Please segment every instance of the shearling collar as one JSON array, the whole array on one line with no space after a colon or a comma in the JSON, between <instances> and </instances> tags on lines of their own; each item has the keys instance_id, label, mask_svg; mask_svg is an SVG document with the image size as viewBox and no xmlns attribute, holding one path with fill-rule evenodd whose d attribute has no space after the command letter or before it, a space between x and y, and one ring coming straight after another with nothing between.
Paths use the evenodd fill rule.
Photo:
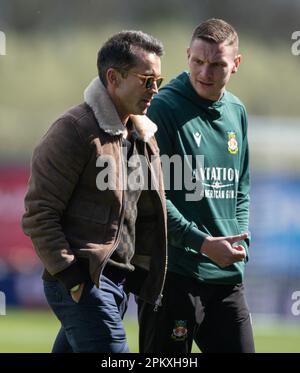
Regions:
<instances>
[{"instance_id":1,"label":"shearling collar","mask_svg":"<svg viewBox=\"0 0 300 373\"><path fill-rule=\"evenodd\" d=\"M123 135L125 138L127 134L127 129L122 123L118 115L114 105L104 86L98 77L91 81L91 82L84 92L84 100L92 109L100 127L103 130L111 135ZM157 126L145 115L131 115L130 118L139 139L145 142L148 142L150 138L154 135L157 130Z\"/></svg>"}]
</instances>

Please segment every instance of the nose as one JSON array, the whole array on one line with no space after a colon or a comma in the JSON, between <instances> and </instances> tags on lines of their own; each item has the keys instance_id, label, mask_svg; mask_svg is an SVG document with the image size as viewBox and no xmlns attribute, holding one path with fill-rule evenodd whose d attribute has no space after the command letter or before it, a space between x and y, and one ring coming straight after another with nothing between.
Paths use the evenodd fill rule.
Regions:
<instances>
[{"instance_id":1,"label":"nose","mask_svg":"<svg viewBox=\"0 0 300 373\"><path fill-rule=\"evenodd\" d=\"M157 82L155 81L154 80L150 88L151 92L155 93L159 93L158 92Z\"/></svg>"},{"instance_id":2,"label":"nose","mask_svg":"<svg viewBox=\"0 0 300 373\"><path fill-rule=\"evenodd\" d=\"M212 71L209 64L206 63L201 66L201 75L203 78L210 79L212 78Z\"/></svg>"}]
</instances>

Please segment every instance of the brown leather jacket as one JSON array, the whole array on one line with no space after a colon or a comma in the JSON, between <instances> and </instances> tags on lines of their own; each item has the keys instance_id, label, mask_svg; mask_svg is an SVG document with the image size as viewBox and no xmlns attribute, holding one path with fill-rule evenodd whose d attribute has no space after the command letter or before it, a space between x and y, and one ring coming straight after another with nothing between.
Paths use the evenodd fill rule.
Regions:
<instances>
[{"instance_id":1,"label":"brown leather jacket","mask_svg":"<svg viewBox=\"0 0 300 373\"><path fill-rule=\"evenodd\" d=\"M32 159L31 172L25 203L26 210L22 222L24 231L31 239L36 251L48 272L70 288L84 279L83 263L88 261L89 275L98 288L100 275L107 261L117 246L122 228L124 211L124 191L117 186L115 190L98 190L96 183L96 179L101 169L98 162L101 157L112 156L116 161L115 176L116 186L122 177L123 165L121 146L123 133L126 129L121 122L104 86L95 78L85 91L85 102L71 109L57 120L50 128L34 151ZM136 242L135 255L132 261L136 268L147 269L146 275L139 287L138 296L149 302L159 304L165 279L167 261L166 228L166 211L162 173L158 149L154 135L157 126L145 116L133 116L132 121L138 138L136 143L139 154L144 155L148 166L148 173L153 185L152 190L143 191L138 203L138 214L136 224Z\"/></svg>"}]
</instances>

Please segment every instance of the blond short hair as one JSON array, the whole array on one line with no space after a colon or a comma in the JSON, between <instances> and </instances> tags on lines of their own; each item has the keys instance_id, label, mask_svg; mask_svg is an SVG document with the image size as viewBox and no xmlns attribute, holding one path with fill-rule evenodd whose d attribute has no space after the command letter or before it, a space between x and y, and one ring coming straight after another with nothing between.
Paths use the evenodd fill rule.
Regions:
<instances>
[{"instance_id":1,"label":"blond short hair","mask_svg":"<svg viewBox=\"0 0 300 373\"><path fill-rule=\"evenodd\" d=\"M196 27L192 35L191 41L190 45L195 39L202 39L209 42L214 43L221 43L226 42L226 45L235 45L238 50L238 36L236 31L232 25L221 19L212 18L205 21Z\"/></svg>"}]
</instances>

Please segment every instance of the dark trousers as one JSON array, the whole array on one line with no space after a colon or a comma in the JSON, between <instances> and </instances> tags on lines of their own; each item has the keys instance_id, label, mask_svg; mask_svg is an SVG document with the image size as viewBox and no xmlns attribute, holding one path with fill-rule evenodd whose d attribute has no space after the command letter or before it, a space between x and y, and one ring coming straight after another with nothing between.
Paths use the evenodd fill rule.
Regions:
<instances>
[{"instance_id":1,"label":"dark trousers","mask_svg":"<svg viewBox=\"0 0 300 373\"><path fill-rule=\"evenodd\" d=\"M52 352L73 352L118 353L129 352L126 336L122 321L124 315L127 308L128 296L123 287L123 283L119 284L112 281L105 276L101 276L101 284L99 289L90 281L86 282L79 303L74 302L72 298L61 283L57 281L44 281L44 289L47 300L53 311L61 323L61 328L56 338Z\"/></svg>"},{"instance_id":2,"label":"dark trousers","mask_svg":"<svg viewBox=\"0 0 300 373\"><path fill-rule=\"evenodd\" d=\"M185 277L174 273L168 273L166 281L162 303L157 312L153 311L153 306L138 299L138 310L140 331L139 338L140 352L147 353L187 353L191 352L192 344L194 340L202 352L247 353L255 352L250 313L245 298L243 284L231 285L221 285L201 283L194 279Z\"/></svg>"}]
</instances>

